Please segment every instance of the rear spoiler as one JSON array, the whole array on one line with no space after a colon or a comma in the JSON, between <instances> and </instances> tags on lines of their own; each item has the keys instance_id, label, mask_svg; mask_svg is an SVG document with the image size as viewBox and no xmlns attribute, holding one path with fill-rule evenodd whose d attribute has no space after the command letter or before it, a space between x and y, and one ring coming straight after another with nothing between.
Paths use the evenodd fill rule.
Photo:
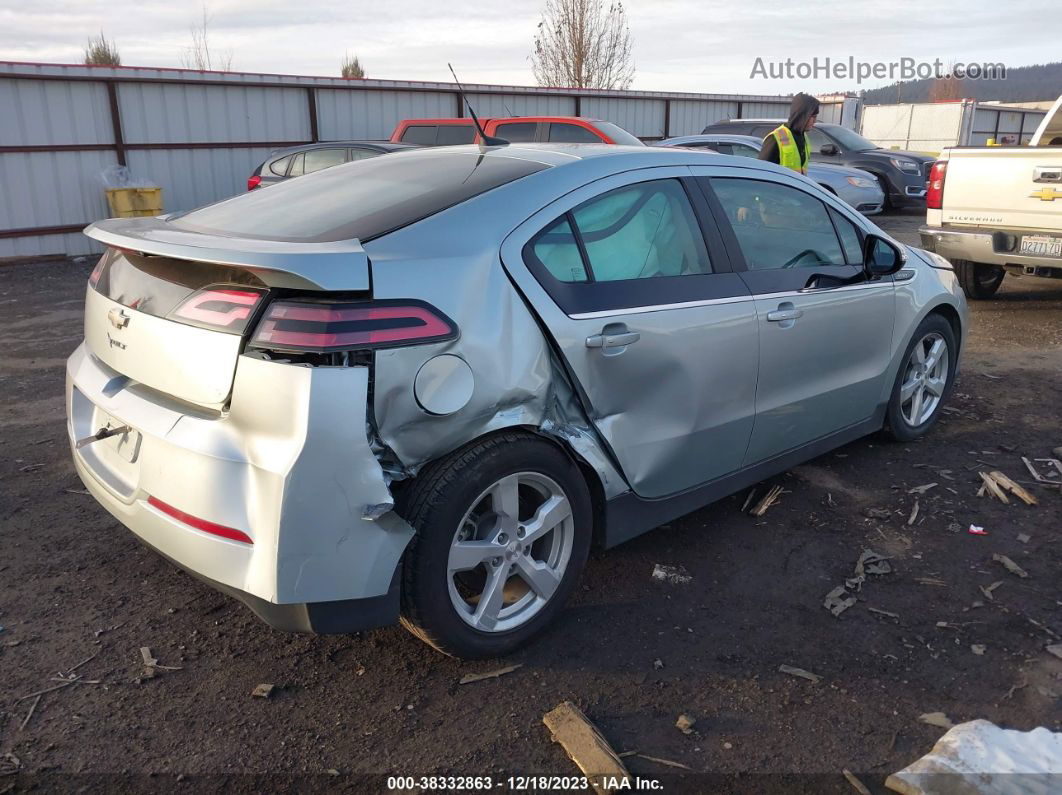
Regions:
<instances>
[{"instance_id":1,"label":"rear spoiler","mask_svg":"<svg viewBox=\"0 0 1062 795\"><path fill-rule=\"evenodd\" d=\"M370 290L369 258L357 239L316 243L286 242L206 234L175 228L160 217L127 219L117 218L94 222L84 229L84 234L107 246L171 258L242 267L252 271L269 286L299 289L340 290Z\"/></svg>"}]
</instances>

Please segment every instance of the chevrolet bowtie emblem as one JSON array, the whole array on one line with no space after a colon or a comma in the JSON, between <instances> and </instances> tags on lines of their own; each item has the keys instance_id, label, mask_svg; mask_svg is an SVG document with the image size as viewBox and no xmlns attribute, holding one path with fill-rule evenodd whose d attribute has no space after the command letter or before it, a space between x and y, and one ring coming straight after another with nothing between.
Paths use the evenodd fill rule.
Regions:
<instances>
[{"instance_id":1,"label":"chevrolet bowtie emblem","mask_svg":"<svg viewBox=\"0 0 1062 795\"><path fill-rule=\"evenodd\" d=\"M1053 188L1046 187L1030 194L1030 197L1034 198L1038 198L1043 201L1052 201L1056 199L1062 199L1062 192L1057 191Z\"/></svg>"},{"instance_id":2,"label":"chevrolet bowtie emblem","mask_svg":"<svg viewBox=\"0 0 1062 795\"><path fill-rule=\"evenodd\" d=\"M124 310L117 308L113 308L108 313L108 318L112 326L117 329L121 329L127 326L130 320L130 316L124 313Z\"/></svg>"}]
</instances>

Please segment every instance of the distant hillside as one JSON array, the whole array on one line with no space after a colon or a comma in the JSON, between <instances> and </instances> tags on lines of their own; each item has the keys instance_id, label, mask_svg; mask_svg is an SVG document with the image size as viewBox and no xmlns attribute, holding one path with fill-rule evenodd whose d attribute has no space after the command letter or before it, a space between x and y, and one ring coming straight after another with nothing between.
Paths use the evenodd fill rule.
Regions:
<instances>
[{"instance_id":1,"label":"distant hillside","mask_svg":"<svg viewBox=\"0 0 1062 795\"><path fill-rule=\"evenodd\" d=\"M1007 69L1006 80L964 80L959 86L950 88L949 95L965 98L1016 102L1055 99L1062 91L1062 63L1050 63ZM869 105L880 104L913 103L930 101L930 92L935 79L924 79L897 83L887 86L863 91L864 102Z\"/></svg>"}]
</instances>

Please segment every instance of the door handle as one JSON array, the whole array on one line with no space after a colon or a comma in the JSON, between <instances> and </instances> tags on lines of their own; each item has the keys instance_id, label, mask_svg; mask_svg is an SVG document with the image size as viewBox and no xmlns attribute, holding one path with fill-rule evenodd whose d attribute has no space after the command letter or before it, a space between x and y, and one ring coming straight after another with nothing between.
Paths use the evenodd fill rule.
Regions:
<instances>
[{"instance_id":1,"label":"door handle","mask_svg":"<svg viewBox=\"0 0 1062 795\"><path fill-rule=\"evenodd\" d=\"M587 337L585 341L586 347L608 349L625 347L640 340L640 333L635 331L628 331L624 326L624 330L618 330L614 333L606 333L606 330L599 334Z\"/></svg>"},{"instance_id":2,"label":"door handle","mask_svg":"<svg viewBox=\"0 0 1062 795\"><path fill-rule=\"evenodd\" d=\"M768 313L766 317L769 322L793 321L803 316L803 311L798 309L779 309Z\"/></svg>"}]
</instances>

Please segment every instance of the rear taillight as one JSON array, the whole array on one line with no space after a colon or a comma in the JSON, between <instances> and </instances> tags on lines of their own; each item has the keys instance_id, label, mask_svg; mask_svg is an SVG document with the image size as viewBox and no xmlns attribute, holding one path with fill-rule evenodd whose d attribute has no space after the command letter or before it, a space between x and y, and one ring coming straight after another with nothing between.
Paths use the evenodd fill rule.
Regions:
<instances>
[{"instance_id":1,"label":"rear taillight","mask_svg":"<svg viewBox=\"0 0 1062 795\"><path fill-rule=\"evenodd\" d=\"M168 315L168 319L206 328L232 333L240 334L245 330L258 303L266 293L261 291L232 287L208 287L194 293L183 301Z\"/></svg>"},{"instance_id":2,"label":"rear taillight","mask_svg":"<svg viewBox=\"0 0 1062 795\"><path fill-rule=\"evenodd\" d=\"M251 346L269 350L323 353L339 351L413 345L454 339L457 335L457 326L434 307L419 301L381 301L349 303L284 300L271 303L252 336Z\"/></svg>"},{"instance_id":3,"label":"rear taillight","mask_svg":"<svg viewBox=\"0 0 1062 795\"><path fill-rule=\"evenodd\" d=\"M261 176L257 175L253 175L247 179L247 190L250 191L258 187L261 183Z\"/></svg>"},{"instance_id":4,"label":"rear taillight","mask_svg":"<svg viewBox=\"0 0 1062 795\"><path fill-rule=\"evenodd\" d=\"M927 189L926 201L928 209L942 209L942 202L946 173L947 161L936 161L931 168Z\"/></svg>"}]
</instances>

